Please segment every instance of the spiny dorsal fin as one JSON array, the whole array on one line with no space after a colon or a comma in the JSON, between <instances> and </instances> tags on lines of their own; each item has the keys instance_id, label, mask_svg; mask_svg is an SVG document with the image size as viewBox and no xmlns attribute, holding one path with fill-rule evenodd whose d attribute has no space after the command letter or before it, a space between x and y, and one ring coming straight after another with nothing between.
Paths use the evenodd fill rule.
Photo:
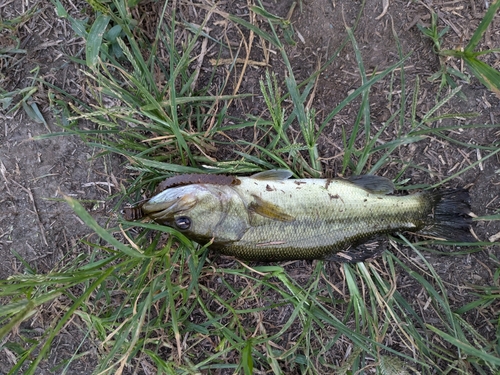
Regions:
<instances>
[{"instance_id":1,"label":"spiny dorsal fin","mask_svg":"<svg viewBox=\"0 0 500 375\"><path fill-rule=\"evenodd\" d=\"M351 176L348 180L358 186L361 187L370 192L380 194L392 194L395 188L393 182L389 179L385 177L372 175L360 175L358 176Z\"/></svg>"},{"instance_id":2,"label":"spiny dorsal fin","mask_svg":"<svg viewBox=\"0 0 500 375\"><path fill-rule=\"evenodd\" d=\"M285 180L291 177L293 174L291 171L282 169L272 169L274 170L270 170L257 173L251 176L250 177L254 179L263 180Z\"/></svg>"},{"instance_id":3,"label":"spiny dorsal fin","mask_svg":"<svg viewBox=\"0 0 500 375\"><path fill-rule=\"evenodd\" d=\"M281 208L274 204L264 200L256 195L252 195L254 201L249 204L248 209L250 211L265 217L275 220L283 221L288 222L296 220L294 217L284 212Z\"/></svg>"},{"instance_id":4,"label":"spiny dorsal fin","mask_svg":"<svg viewBox=\"0 0 500 375\"><path fill-rule=\"evenodd\" d=\"M233 176L212 174L214 175L206 174L183 174L170 177L165 180L159 184L155 191L155 195L169 188L188 185L195 184L202 184L225 185L240 185L240 180Z\"/></svg>"}]
</instances>

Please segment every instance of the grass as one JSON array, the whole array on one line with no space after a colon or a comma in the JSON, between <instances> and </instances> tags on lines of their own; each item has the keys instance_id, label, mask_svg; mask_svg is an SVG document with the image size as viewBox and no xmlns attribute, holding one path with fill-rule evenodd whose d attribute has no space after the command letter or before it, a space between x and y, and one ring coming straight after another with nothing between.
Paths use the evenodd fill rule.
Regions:
<instances>
[{"instance_id":1,"label":"grass","mask_svg":"<svg viewBox=\"0 0 500 375\"><path fill-rule=\"evenodd\" d=\"M448 85L454 88L459 87L455 80L456 79L469 83L469 77L462 72L449 66L446 62L448 58L453 57L462 59L464 61L471 72L482 84L499 97L500 97L500 72L496 69L479 59L479 56L497 52L500 50L495 49L479 51L475 51L480 41L492 22L500 7L500 0L495 0L488 8L481 22L473 34L468 44L464 47L451 50L443 48L443 36L449 31L449 25L439 31L438 26L438 15L431 10L431 24L427 27L418 24L418 26L422 33L431 39L434 45L435 52L440 56L441 69L429 78L431 81L440 80L440 88Z\"/></svg>"},{"instance_id":2,"label":"grass","mask_svg":"<svg viewBox=\"0 0 500 375\"><path fill-rule=\"evenodd\" d=\"M29 118L38 123L44 124L48 130L48 126L41 112L33 98L38 91L37 84L37 80L39 73L39 68L35 67L29 73L33 75L28 82L24 82L22 87L16 87L9 91L6 87L13 86L6 75L0 74L0 108L4 111L6 115L11 115L22 109ZM11 19L0 19L0 31L2 31L2 39L4 45L0 46L0 65L3 71L14 71L26 61L27 49L21 48L21 42L18 36L18 30L21 25L29 20L38 11L36 6L27 10L22 14Z\"/></svg>"},{"instance_id":3,"label":"grass","mask_svg":"<svg viewBox=\"0 0 500 375\"><path fill-rule=\"evenodd\" d=\"M52 348L54 339L67 325L77 325L90 345L96 347L99 359L94 372L104 374L136 373L144 369L163 374L232 373L250 374L266 372L276 374L356 373L405 374L417 369L421 373L494 373L500 370L498 341L488 338L466 319L474 311L485 315L488 327L498 330L499 324L491 309L498 304L498 260L490 259L496 265L495 286L474 287L475 300L457 308L448 297L449 286L423 254L436 250L425 241L411 242L403 236L391 239L391 249L374 262L342 265L321 262L271 265L248 264L216 257L204 247L198 247L175 230L152 223L130 223L118 218L115 226L103 229L77 201L67 196L66 201L101 240L84 240L90 251L64 263L48 274L40 274L26 265L25 273L0 281L1 342L18 360L9 373L33 374ZM469 166L461 165L448 177L431 186L438 187L499 153L498 142L479 146L453 137L464 129L488 128L482 124L435 126L448 118L462 118L470 115L441 112L460 90L457 86L422 115L417 116L420 91L418 79L414 84L411 97L404 88L409 83L403 68L406 57L399 51L399 61L381 72L367 72L353 30L347 29L345 42L318 71L302 83L297 81L279 30L285 26L288 43L293 33L287 20L272 16L261 7L253 9L269 21L264 28L213 7L197 9L207 15L217 14L249 38L260 38L279 54L289 74L281 83L273 73L266 72L260 83L262 106L268 107L265 116L231 117L230 104L248 96L231 90L232 82L239 82L248 66L236 64L238 55L227 65L228 76L221 82L212 74L203 85L194 66L203 55L200 46L207 37L203 25L188 24L165 2L151 44L134 23L124 2L92 2L94 9L105 6L105 12L95 15L93 23L72 18L58 0L54 0L60 16L66 18L77 34L87 40L86 60L82 61L96 101L90 105L54 86L53 107L61 117L61 133L46 136L77 134L106 153L118 153L126 158L136 179L118 197L117 212L124 202L137 202L166 176L176 173L249 173L271 168L288 168L297 176L319 177L324 175L317 143L332 119L347 107L358 110L352 128L343 129L342 175L399 171L394 180L403 189L429 188L430 184L408 185L404 172L413 169L434 173L397 154L404 145L419 145L434 139L467 151L480 149L483 156ZM320 75L346 46L353 50L362 84L321 119L308 102ZM381 126L371 123L370 89L382 79L402 86L400 97L389 97L390 105L400 103L393 115ZM45 304L52 303L59 313L50 323L50 327L35 343L20 325L38 313ZM84 348L53 371L67 374L73 361L92 355ZM488 242L468 246L447 242L446 246L459 245L464 255L484 249ZM234 146L230 160L221 161L209 155ZM79 129L81 119L94 123L94 130ZM244 49L244 61L249 62L252 46L250 42ZM235 137L250 130L257 140ZM212 42L223 52L225 42ZM22 346L11 334L18 331ZM403 286L400 275L407 275Z\"/></svg>"}]
</instances>

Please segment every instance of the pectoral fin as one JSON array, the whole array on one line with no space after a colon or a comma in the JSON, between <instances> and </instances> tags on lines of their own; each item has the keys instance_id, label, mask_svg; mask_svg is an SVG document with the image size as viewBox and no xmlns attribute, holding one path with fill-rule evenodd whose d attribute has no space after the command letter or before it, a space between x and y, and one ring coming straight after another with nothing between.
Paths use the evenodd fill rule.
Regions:
<instances>
[{"instance_id":1,"label":"pectoral fin","mask_svg":"<svg viewBox=\"0 0 500 375\"><path fill-rule=\"evenodd\" d=\"M254 201L249 204L248 209L250 211L265 217L275 220L283 221L288 222L296 220L294 217L284 212L281 208L274 204L263 200L259 197L253 194Z\"/></svg>"},{"instance_id":2,"label":"pectoral fin","mask_svg":"<svg viewBox=\"0 0 500 375\"><path fill-rule=\"evenodd\" d=\"M350 176L349 181L360 187L361 187L370 192L380 194L392 194L395 188L393 182L389 179L385 177L372 175L360 175L358 176Z\"/></svg>"}]
</instances>

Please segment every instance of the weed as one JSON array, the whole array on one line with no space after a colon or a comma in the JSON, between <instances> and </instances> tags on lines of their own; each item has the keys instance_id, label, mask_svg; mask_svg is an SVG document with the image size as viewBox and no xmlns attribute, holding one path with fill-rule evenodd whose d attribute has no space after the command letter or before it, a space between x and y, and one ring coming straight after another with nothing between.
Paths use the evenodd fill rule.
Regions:
<instances>
[{"instance_id":1,"label":"weed","mask_svg":"<svg viewBox=\"0 0 500 375\"><path fill-rule=\"evenodd\" d=\"M434 81L440 79L440 89L447 85L454 89L458 86L453 77L454 77L469 83L468 77L463 73L455 69L448 66L446 62L449 57L454 57L462 59L466 64L473 75L486 87L500 98L500 72L491 66L480 60L479 56L500 51L500 49L496 49L479 51L475 51L479 42L493 20L494 17L500 8L500 0L495 0L489 7L484 17L465 48L459 48L451 50L442 49L443 37L450 28L447 26L438 32L438 17L435 13L431 11L431 24L428 28L418 24L418 27L422 33L431 39L434 45L434 52L440 56L441 69L430 77L429 80Z\"/></svg>"},{"instance_id":2,"label":"weed","mask_svg":"<svg viewBox=\"0 0 500 375\"><path fill-rule=\"evenodd\" d=\"M29 81L24 84L24 87L14 89L10 91L4 88L9 86L9 83L5 76L0 75L0 106L6 115L13 113L22 108L25 112L33 121L43 124L48 130L48 126L42 114L33 98L34 94L38 91L37 83L37 79L39 72L39 67L35 67L29 72L34 75ZM25 59L27 51L20 47L20 41L16 35L18 27L35 15L37 11L37 6L31 8L21 15L12 19L4 20L0 19L0 30L6 33L3 40L10 40L10 45L0 46L0 66L7 71L14 71L20 67Z\"/></svg>"}]
</instances>

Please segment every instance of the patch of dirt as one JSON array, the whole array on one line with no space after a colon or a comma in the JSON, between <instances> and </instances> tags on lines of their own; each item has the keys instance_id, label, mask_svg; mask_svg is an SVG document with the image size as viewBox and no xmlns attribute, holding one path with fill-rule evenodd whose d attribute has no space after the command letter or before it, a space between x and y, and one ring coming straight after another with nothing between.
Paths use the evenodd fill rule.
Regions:
<instances>
[{"instance_id":1,"label":"patch of dirt","mask_svg":"<svg viewBox=\"0 0 500 375\"><path fill-rule=\"evenodd\" d=\"M61 122L61 118L50 111L47 99L47 88L36 81L36 77L76 94L79 88L74 84L79 78L78 67L68 59L68 55L78 53L74 48L75 38L64 26L65 36L60 25L65 22L57 17L50 2L30 2L29 7L16 1L0 7L2 19L10 19L33 10L34 15L11 30L3 29L3 36L8 39L21 41L18 48L24 52L6 54L2 62L2 87L9 93L29 88L33 89L33 94L25 99L27 106L39 108L46 123L34 121L22 108L0 112L0 145L1 191L0 208L3 214L0 220L0 249L3 260L0 264L0 277L4 278L21 271L23 267L13 254L17 253L40 272L47 272L75 246L76 240L89 231L62 199L63 193L88 202L87 206L97 214L107 215L108 198L115 190L111 175L103 170L105 159L92 160L96 152L86 147L78 137L57 137L35 141L33 137L61 131L55 124ZM24 97L18 94L13 99L14 104Z\"/></svg>"},{"instance_id":2,"label":"patch of dirt","mask_svg":"<svg viewBox=\"0 0 500 375\"><path fill-rule=\"evenodd\" d=\"M37 105L48 125L31 120L21 108L13 112L0 111L0 279L26 270L16 253L38 272L48 272L60 262L88 249L77 240L90 232L61 198L66 194L84 201L87 209L102 223L114 215L111 197L127 179L119 157L93 159L96 153L75 137L67 136L34 141L33 137L59 130L56 125L61 119L51 112L47 98L47 88L32 80L36 75L78 97L89 95L84 89L84 79L68 56L83 58L84 45L80 38L74 36L67 22L58 18L51 2L46 0L24 2L8 1L0 6L0 19L12 19L35 7L35 14L11 29L0 30L0 45L11 45L27 51L23 53L8 53L0 58L0 82L4 90L13 91L32 86L37 89L26 103ZM375 71L380 71L399 61L398 42L403 55L411 53L404 64L407 103L401 104L401 93L391 87L402 87L400 77L396 74L391 86L390 75L372 87L370 102L373 126L378 128L403 105L409 118L414 87L419 76L418 116L434 106L439 84L426 80L441 67L430 40L424 37L416 25L430 23L429 8L439 13L440 22L451 27L445 38L445 48L456 48L469 39L485 12L483 2L465 1L420 3L392 0L384 16L381 1L368 1L355 34L368 75ZM332 56L346 38L346 26L353 26L362 3L350 0L307 0L297 5L291 17L297 44L286 48L297 81L307 79ZM442 141L429 139L419 144L400 147L398 158L423 168L407 170L399 179L410 179L409 184L434 183L447 177L457 170L476 161L481 153ZM491 285L494 271L487 252L500 253L497 246L469 256L444 257L429 253L428 258L448 285L450 297L460 306L471 300L471 295L463 292L465 284ZM309 105L316 109L318 122L323 120L331 110L362 84L353 50L348 43L332 64L321 73ZM494 214L500 207L500 163L498 157L493 157L449 182L448 187L470 187L473 211L478 215ZM462 125L499 123L500 101L474 79L463 87L465 100L456 98L442 110L451 113L476 112L477 118L460 120ZM351 130L357 112L345 109L332 119L320 138L318 147L325 175L336 176L341 167L343 154L342 132ZM257 38L249 57L254 61L265 61L282 83L288 73L279 57ZM215 40L226 34L235 49L242 44L242 34L215 13L207 26ZM500 135L498 129L487 128L480 130L465 130L453 136L460 141L480 145L489 144ZM76 352L81 339L73 326L61 340L68 353L51 354L51 366L60 363ZM265 68L253 65L247 68L239 93L259 93L259 80L264 78ZM243 113L259 116L266 112L263 102L249 99L235 102L229 112L235 115ZM486 240L500 231L499 222L478 222L474 230L480 239ZM229 1L219 6L221 10L246 18L249 14L246 1ZM479 49L500 47L498 16ZM269 12L286 18L293 2L289 0L263 4ZM215 68L205 61L199 80L201 86L213 71L217 72L214 84L222 81L226 73L223 67ZM3 350L0 354L0 373L7 372L13 363L7 352ZM76 14L89 10L87 2L62 2ZM307 261L287 267L291 274L303 274L312 267ZM400 283L405 286L400 292L407 296L415 293L412 282L403 275ZM75 372L88 373L92 368L91 361L75 362ZM201 24L203 13L190 13L186 5L184 17ZM387 129L381 138L389 142L400 129ZM334 265L327 265L324 272L334 279L339 271ZM490 54L484 58L489 64L498 66L498 55ZM215 156L222 160L231 156L232 149L227 148ZM248 131L233 136L253 140L255 135ZM382 172L392 178L400 172L389 167ZM140 5L145 12L156 4L146 1ZM451 121L442 121L438 126L457 125ZM230 58L232 53L224 49L222 58ZM459 60L449 63L461 69ZM282 319L292 312L281 312ZM480 325L479 317L470 322ZM261 27L266 28L265 22L258 21ZM233 82L237 82L238 66Z\"/></svg>"}]
</instances>

